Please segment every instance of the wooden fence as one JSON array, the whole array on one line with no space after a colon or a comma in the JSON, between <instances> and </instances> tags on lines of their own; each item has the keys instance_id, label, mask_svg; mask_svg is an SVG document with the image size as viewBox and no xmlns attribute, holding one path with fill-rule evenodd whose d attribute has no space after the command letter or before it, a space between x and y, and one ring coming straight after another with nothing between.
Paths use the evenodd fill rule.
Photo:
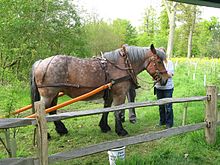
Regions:
<instances>
[{"instance_id":1,"label":"wooden fence","mask_svg":"<svg viewBox=\"0 0 220 165\"><path fill-rule=\"evenodd\" d=\"M181 134L183 133L195 131L201 129L205 129L205 138L208 144L214 144L216 140L216 129L217 125L220 125L220 121L218 121L217 102L219 95L217 86L207 86L207 96L199 96L183 98L170 98L162 99L155 101L149 101L137 103L129 103L118 106L103 109L88 110L58 114L59 115L47 116L45 118L44 108L44 104L41 102L36 102L35 105L38 114L36 119L16 118L0 119L0 129L7 129L17 127L21 127L29 125L36 125L37 129L37 135L38 153L39 153L37 158L29 157L31 158L11 158L0 160L0 164L15 165L35 165L37 164L44 165L56 162L56 161L72 159L88 155L97 153L111 149L150 141ZM206 101L205 121L197 124L193 124L184 126L176 127L164 130L153 133L147 133L138 135L105 142L70 151L55 154L48 156L47 137L47 126L46 122L50 122L58 120L62 120L70 118L91 115L100 114L104 112L111 112L131 108L136 108L150 106L156 106L168 103L176 103L193 102L196 101Z\"/></svg>"}]
</instances>

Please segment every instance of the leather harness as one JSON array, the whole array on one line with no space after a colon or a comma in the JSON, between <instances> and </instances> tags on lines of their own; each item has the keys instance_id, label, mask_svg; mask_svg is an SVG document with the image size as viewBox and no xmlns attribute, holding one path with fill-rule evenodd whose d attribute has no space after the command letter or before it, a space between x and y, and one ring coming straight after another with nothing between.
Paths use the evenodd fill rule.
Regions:
<instances>
[{"instance_id":1,"label":"leather harness","mask_svg":"<svg viewBox=\"0 0 220 165\"><path fill-rule=\"evenodd\" d=\"M113 82L112 83L113 85L131 79L135 85L137 89L139 87L137 81L136 75L135 75L131 65L131 63L128 57L128 55L125 46L123 46L119 53L120 53L120 56L124 58L125 64L128 67L122 68L121 66L117 65L109 60L108 60L102 56L101 58L96 58L99 62L100 66L102 69L105 75L105 83ZM126 70L128 71L128 75L115 79L110 79L109 72L108 74L107 62L111 63L113 65L117 68L121 70ZM45 84L37 85L38 88L51 87L61 87L61 86L65 87L82 88L96 88L100 86L84 86L84 85L68 83L68 81L67 79L65 83L47 84ZM49 66L54 57L53 57L47 65L45 73L44 73L42 82L43 82L47 71L47 69ZM68 66L66 65L67 67L65 67L66 71L67 75L68 74L68 70L67 70ZM66 64L68 64L67 61L66 59ZM68 78L68 75L67 76Z\"/></svg>"},{"instance_id":2,"label":"leather harness","mask_svg":"<svg viewBox=\"0 0 220 165\"><path fill-rule=\"evenodd\" d=\"M102 69L105 75L105 83L113 82L112 83L113 85L124 81L131 80L133 84L134 84L136 89L140 87L138 84L137 77L132 67L130 60L128 56L128 53L126 49L126 45L125 47L124 44L119 52L120 56L123 57L125 64L126 68L125 66L124 68L107 59L103 57L103 53L101 58L95 58L98 59L100 66ZM128 74L128 75L115 79L111 79L110 80L107 66L107 62L111 63L113 65L117 68L121 70L127 70ZM37 85L38 88L51 87L59 87L64 86L64 87L83 88L96 88L100 86L86 86L78 84L74 84L68 83L68 79L67 78L66 83L61 83L41 85ZM153 75L152 75L155 80L158 80L156 79L161 73L165 73L167 71L159 71L156 67L156 73ZM155 66L156 61L154 57L150 55L148 65L146 66L146 70L152 61L153 62ZM43 78L42 83L44 79L47 69L54 57L53 57L46 68L46 70L43 76ZM65 67L67 75L68 73L68 66ZM67 60L66 58L66 64L68 65ZM68 75L67 76L68 78Z\"/></svg>"}]
</instances>

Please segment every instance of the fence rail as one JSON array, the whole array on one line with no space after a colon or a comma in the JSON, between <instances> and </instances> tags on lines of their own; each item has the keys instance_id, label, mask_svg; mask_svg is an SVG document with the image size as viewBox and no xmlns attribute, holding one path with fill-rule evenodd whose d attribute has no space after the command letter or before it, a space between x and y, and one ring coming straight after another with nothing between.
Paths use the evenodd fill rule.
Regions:
<instances>
[{"instance_id":1,"label":"fence rail","mask_svg":"<svg viewBox=\"0 0 220 165\"><path fill-rule=\"evenodd\" d=\"M90 110L77 111L73 112L68 112L55 115L47 116L46 118L47 122L51 122L59 120L62 120L75 117L79 117L91 115L100 114L104 112L112 112L116 111L121 110L132 108L137 108L149 106L156 106L169 103L179 103L197 101L203 101L207 99L207 96L192 96L194 97L182 98L167 98L154 101L148 101L137 103L129 103L113 107L96 109ZM34 125L36 124L36 120L35 119L25 118L8 118L4 119L0 119L0 129L12 128L17 127L21 127L29 125Z\"/></svg>"},{"instance_id":2,"label":"fence rail","mask_svg":"<svg viewBox=\"0 0 220 165\"><path fill-rule=\"evenodd\" d=\"M46 117L46 121L50 122L58 120L90 115L99 114L105 112L111 112L131 108L136 108L148 106L156 106L168 103L179 103L197 101L206 101L206 107L205 122L195 124L191 125L182 126L165 130L153 133L147 133L134 136L130 137L121 138L113 141L109 141L85 147L51 155L48 158L48 162L51 163L61 160L66 160L84 156L93 154L108 150L113 148L146 142L158 139L172 136L194 131L205 128L205 136L208 143L214 143L216 138L216 126L220 125L220 121L217 121L217 99L220 98L220 94L218 94L218 89L214 86L209 86L207 89L207 96L199 96L184 98L170 98L162 99L154 101L149 101L138 103L130 103L117 106L109 108L89 110L73 112L64 113L56 115ZM18 119L0 119L0 128L7 128L24 126L31 125L36 125L36 119L26 119L20 118ZM40 157L38 158L15 158L0 160L0 165L2 164L27 165L31 164L35 165L37 164L41 164L42 158Z\"/></svg>"}]
</instances>

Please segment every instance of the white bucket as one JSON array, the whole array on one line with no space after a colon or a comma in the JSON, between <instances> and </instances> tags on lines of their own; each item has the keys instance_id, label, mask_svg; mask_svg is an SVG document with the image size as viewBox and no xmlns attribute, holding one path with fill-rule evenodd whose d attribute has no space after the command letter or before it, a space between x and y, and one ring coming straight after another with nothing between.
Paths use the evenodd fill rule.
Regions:
<instances>
[{"instance_id":1,"label":"white bucket","mask_svg":"<svg viewBox=\"0 0 220 165\"><path fill-rule=\"evenodd\" d=\"M119 158L119 159L124 160L125 158L125 146L119 148L115 148L108 151L109 159L109 161L110 165L116 165L115 161Z\"/></svg>"}]
</instances>

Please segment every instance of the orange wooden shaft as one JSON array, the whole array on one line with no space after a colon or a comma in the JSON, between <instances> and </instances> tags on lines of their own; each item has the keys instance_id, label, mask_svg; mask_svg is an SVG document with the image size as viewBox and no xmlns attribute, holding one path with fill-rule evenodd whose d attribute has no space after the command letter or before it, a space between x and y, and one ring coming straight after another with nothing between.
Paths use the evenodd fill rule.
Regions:
<instances>
[{"instance_id":1,"label":"orange wooden shaft","mask_svg":"<svg viewBox=\"0 0 220 165\"><path fill-rule=\"evenodd\" d=\"M18 114L31 108L32 108L32 107L31 103L30 105L28 105L17 110L11 113L11 114L16 115L14 114Z\"/></svg>"},{"instance_id":2,"label":"orange wooden shaft","mask_svg":"<svg viewBox=\"0 0 220 165\"><path fill-rule=\"evenodd\" d=\"M11 114L16 115L14 114L18 114L31 108L32 108L32 104L31 104L29 105L28 105L17 110L11 113ZM62 92L60 92L58 96L59 97L63 96L65 94Z\"/></svg>"},{"instance_id":3,"label":"orange wooden shaft","mask_svg":"<svg viewBox=\"0 0 220 165\"><path fill-rule=\"evenodd\" d=\"M87 93L77 97L65 102L49 108L44 111L47 113L48 113L56 110L63 107L73 103L87 98L101 91L111 87L112 85L112 83L107 83L109 84L106 84L89 92ZM36 116L36 114L33 114L31 115L24 118L35 118Z\"/></svg>"}]
</instances>

